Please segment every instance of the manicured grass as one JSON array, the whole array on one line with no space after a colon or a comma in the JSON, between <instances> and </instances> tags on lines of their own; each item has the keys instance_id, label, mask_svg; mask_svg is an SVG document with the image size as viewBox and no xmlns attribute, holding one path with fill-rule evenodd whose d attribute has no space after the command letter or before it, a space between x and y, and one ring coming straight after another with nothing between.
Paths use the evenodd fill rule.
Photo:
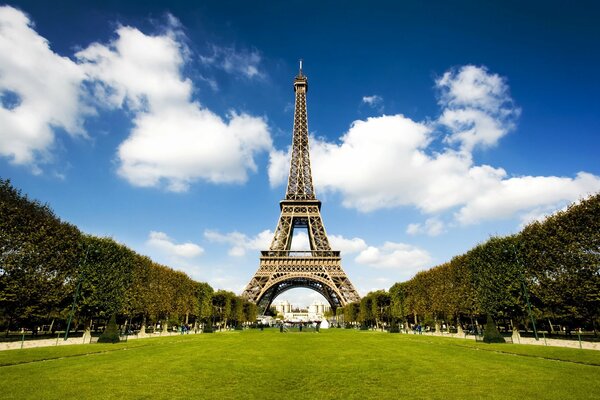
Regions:
<instances>
[{"instance_id":1,"label":"manicured grass","mask_svg":"<svg viewBox=\"0 0 600 400\"><path fill-rule=\"evenodd\" d=\"M585 350L513 345L488 345L459 339L343 330L334 329L315 333L296 333L280 334L277 330L253 331L178 336L131 341L114 345L98 344L0 352L0 392L5 399L120 398L189 399L286 398L336 399L349 398L446 398L551 399L561 398L600 399L600 352Z\"/></svg>"}]
</instances>

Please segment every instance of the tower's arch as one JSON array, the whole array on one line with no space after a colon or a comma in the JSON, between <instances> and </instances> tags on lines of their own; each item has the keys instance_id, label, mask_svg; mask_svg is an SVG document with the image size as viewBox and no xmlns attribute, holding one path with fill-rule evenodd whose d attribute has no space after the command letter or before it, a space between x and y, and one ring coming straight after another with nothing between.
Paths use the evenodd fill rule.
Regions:
<instances>
[{"instance_id":1,"label":"tower's arch","mask_svg":"<svg viewBox=\"0 0 600 400\"><path fill-rule=\"evenodd\" d=\"M289 290L297 288L305 288L313 290L323 296L333 310L344 305L342 302L342 297L337 289L324 279L315 278L315 276L308 276L283 277L275 281L269 286L264 288L262 295L258 296L257 303L262 311L269 308L277 297Z\"/></svg>"}]
</instances>

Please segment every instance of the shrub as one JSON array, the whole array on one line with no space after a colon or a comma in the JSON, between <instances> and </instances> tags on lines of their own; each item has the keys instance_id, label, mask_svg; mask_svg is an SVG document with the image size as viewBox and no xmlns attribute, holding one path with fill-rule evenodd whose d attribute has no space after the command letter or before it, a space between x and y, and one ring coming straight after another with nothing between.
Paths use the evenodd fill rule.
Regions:
<instances>
[{"instance_id":1,"label":"shrub","mask_svg":"<svg viewBox=\"0 0 600 400\"><path fill-rule=\"evenodd\" d=\"M486 343L505 343L504 339L498 330L493 320L489 314L488 314L485 328L484 332L483 341Z\"/></svg>"},{"instance_id":2,"label":"shrub","mask_svg":"<svg viewBox=\"0 0 600 400\"><path fill-rule=\"evenodd\" d=\"M114 314L113 314L105 330L99 338L97 343L116 343L120 341L118 329L116 323L116 318Z\"/></svg>"}]
</instances>

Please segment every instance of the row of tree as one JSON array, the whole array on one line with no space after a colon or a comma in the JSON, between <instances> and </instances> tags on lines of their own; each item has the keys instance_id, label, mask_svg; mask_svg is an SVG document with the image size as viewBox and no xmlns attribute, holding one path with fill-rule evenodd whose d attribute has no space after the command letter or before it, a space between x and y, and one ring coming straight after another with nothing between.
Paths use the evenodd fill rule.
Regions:
<instances>
[{"instance_id":1,"label":"row of tree","mask_svg":"<svg viewBox=\"0 0 600 400\"><path fill-rule=\"evenodd\" d=\"M370 293L358 303L346 305L342 311L346 322L358 322L372 326L390 322L409 324L445 324L460 326L488 315L510 326L531 327L533 320L552 333L558 324L566 327L591 329L597 332L600 315L600 194L596 194L548 217L544 221L531 223L518 234L505 237L494 237L448 262L417 274L408 281L394 284L388 292L380 291Z\"/></svg>"},{"instance_id":2,"label":"row of tree","mask_svg":"<svg viewBox=\"0 0 600 400\"><path fill-rule=\"evenodd\" d=\"M64 329L74 304L74 325L89 328L95 320L106 320L116 313L123 324L137 325L143 330L148 325L160 322L164 330L170 324L217 323L223 325L254 321L256 317L256 307L230 292L214 291L210 285L193 280L184 273L156 263L109 238L101 238L83 234L76 227L57 218L48 206L29 199L6 180L0 180L0 327L8 332L15 329L33 329L44 326L49 330Z\"/></svg>"}]
</instances>

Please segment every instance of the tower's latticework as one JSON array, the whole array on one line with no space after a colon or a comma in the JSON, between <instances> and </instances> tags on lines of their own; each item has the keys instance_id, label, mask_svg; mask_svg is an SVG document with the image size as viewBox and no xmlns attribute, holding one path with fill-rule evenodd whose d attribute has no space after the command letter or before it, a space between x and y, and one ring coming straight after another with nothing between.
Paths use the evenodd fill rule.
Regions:
<instances>
[{"instance_id":1,"label":"tower's latticework","mask_svg":"<svg viewBox=\"0 0 600 400\"><path fill-rule=\"evenodd\" d=\"M300 70L294 81L295 101L292 153L286 196L280 203L281 213L270 249L261 253L259 268L243 292L242 296L258 304L261 310L266 310L277 296L287 290L298 287L310 288L322 294L328 301L333 309L360 299L358 294L342 268L340 252L331 249L320 213L321 203L316 197L312 181L309 151L306 99L308 84L300 63ZM290 251L294 228L307 228L311 251Z\"/></svg>"}]
</instances>

